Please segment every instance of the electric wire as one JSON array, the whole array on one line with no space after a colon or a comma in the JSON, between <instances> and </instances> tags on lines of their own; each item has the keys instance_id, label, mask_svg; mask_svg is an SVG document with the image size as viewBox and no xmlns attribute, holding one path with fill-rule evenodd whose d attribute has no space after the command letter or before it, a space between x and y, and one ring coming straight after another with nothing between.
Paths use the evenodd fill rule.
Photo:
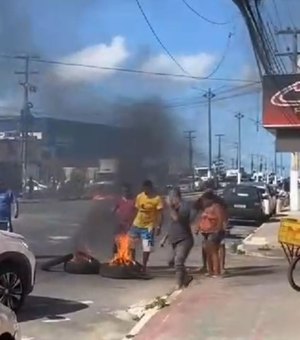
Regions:
<instances>
[{"instance_id":1,"label":"electric wire","mask_svg":"<svg viewBox=\"0 0 300 340\"><path fill-rule=\"evenodd\" d=\"M233 20L234 19L231 19L225 22L218 22L210 19L204 16L198 11L193 7L185 0L182 0L186 7L203 20L211 24L216 25L226 25L230 24Z\"/></svg>"},{"instance_id":2,"label":"electric wire","mask_svg":"<svg viewBox=\"0 0 300 340\"><path fill-rule=\"evenodd\" d=\"M183 73L188 74L189 74L185 69L176 59L171 53L169 50L159 37L155 30L154 29L143 8L139 0L135 0L136 3L144 19L155 38L159 44L166 53L170 58L179 68Z\"/></svg>"}]
</instances>

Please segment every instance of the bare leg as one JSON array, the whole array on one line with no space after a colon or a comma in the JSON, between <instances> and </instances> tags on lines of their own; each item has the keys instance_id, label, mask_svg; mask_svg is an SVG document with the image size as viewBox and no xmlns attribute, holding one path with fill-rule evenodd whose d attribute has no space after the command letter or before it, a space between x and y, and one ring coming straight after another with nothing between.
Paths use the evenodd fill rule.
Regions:
<instances>
[{"instance_id":1,"label":"bare leg","mask_svg":"<svg viewBox=\"0 0 300 340\"><path fill-rule=\"evenodd\" d=\"M220 246L213 244L211 247L211 258L213 266L213 275L219 276L221 274L220 269L221 265L220 267L219 247Z\"/></svg>"},{"instance_id":2,"label":"bare leg","mask_svg":"<svg viewBox=\"0 0 300 340\"><path fill-rule=\"evenodd\" d=\"M146 271L147 265L149 260L150 252L143 252L143 270Z\"/></svg>"},{"instance_id":3,"label":"bare leg","mask_svg":"<svg viewBox=\"0 0 300 340\"><path fill-rule=\"evenodd\" d=\"M213 275L214 274L213 259L212 252L213 254L213 247L211 243L210 242L206 242L205 247L206 256L207 264L208 273L209 275Z\"/></svg>"},{"instance_id":4,"label":"bare leg","mask_svg":"<svg viewBox=\"0 0 300 340\"><path fill-rule=\"evenodd\" d=\"M224 273L225 269L225 263L226 251L225 244L221 244L219 249L220 265L221 273Z\"/></svg>"}]
</instances>

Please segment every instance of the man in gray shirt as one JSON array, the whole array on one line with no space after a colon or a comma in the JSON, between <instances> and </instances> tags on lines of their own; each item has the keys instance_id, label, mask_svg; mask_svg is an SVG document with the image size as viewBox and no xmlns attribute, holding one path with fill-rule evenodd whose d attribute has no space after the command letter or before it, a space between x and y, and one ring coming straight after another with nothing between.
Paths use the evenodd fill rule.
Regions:
<instances>
[{"instance_id":1,"label":"man in gray shirt","mask_svg":"<svg viewBox=\"0 0 300 340\"><path fill-rule=\"evenodd\" d=\"M169 225L168 232L164 240L168 239L171 245L174 255L174 260L176 276L177 286L178 290L179 289L189 284L193 278L187 274L185 266L185 262L193 246L193 236L191 230L191 208L188 202L184 201L181 196L180 190L177 188L171 191L169 195L168 201L170 220Z\"/></svg>"}]
</instances>

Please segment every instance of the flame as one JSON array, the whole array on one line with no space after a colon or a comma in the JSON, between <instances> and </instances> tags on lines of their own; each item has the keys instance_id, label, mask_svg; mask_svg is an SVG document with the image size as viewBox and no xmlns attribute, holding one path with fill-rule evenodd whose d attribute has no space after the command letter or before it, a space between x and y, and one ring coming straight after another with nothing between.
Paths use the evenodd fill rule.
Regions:
<instances>
[{"instance_id":1,"label":"flame","mask_svg":"<svg viewBox=\"0 0 300 340\"><path fill-rule=\"evenodd\" d=\"M134 263L133 259L132 258L132 251L131 253L132 245L132 240L128 235L124 234L116 236L116 242L118 250L116 255L114 257L110 263L110 265L130 265Z\"/></svg>"}]
</instances>

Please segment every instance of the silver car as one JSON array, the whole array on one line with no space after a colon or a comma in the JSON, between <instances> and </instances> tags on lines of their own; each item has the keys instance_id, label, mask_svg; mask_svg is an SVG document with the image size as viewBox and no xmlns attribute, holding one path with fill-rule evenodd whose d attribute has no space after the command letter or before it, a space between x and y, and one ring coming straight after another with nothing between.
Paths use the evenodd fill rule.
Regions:
<instances>
[{"instance_id":1,"label":"silver car","mask_svg":"<svg viewBox=\"0 0 300 340\"><path fill-rule=\"evenodd\" d=\"M21 339L20 329L19 327L15 313L7 307L2 304L0 304L0 339L22 340Z\"/></svg>"}]
</instances>

